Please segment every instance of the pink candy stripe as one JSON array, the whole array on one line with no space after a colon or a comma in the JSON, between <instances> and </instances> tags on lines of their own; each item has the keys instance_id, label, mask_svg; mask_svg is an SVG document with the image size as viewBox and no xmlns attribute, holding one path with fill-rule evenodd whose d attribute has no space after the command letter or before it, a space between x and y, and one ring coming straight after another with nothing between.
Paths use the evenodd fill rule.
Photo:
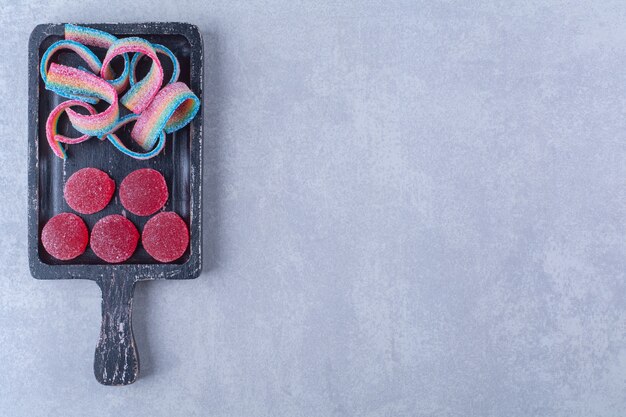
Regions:
<instances>
[{"instance_id":1,"label":"pink candy stripe","mask_svg":"<svg viewBox=\"0 0 626 417\"><path fill-rule=\"evenodd\" d=\"M101 68L101 76L106 79L112 78L110 64L114 57L127 53L139 52L151 58L153 62L149 77L145 78L136 84L121 98L121 102L130 110L136 114L142 113L150 103L159 90L162 84L164 72L155 50L147 41L137 38L123 38L114 43L107 52Z\"/></svg>"},{"instance_id":2,"label":"pink candy stripe","mask_svg":"<svg viewBox=\"0 0 626 417\"><path fill-rule=\"evenodd\" d=\"M82 115L68 108L66 112L73 126L82 133L98 136L108 133L108 129L116 122L119 114L118 97L116 91L107 81L93 74L74 68L52 63L49 70L48 75L50 79L65 85L71 86L73 85L88 89L99 95L104 100L111 104L105 111L94 115Z\"/></svg>"},{"instance_id":3,"label":"pink candy stripe","mask_svg":"<svg viewBox=\"0 0 626 417\"><path fill-rule=\"evenodd\" d=\"M176 82L166 86L160 90L148 107L141 115L132 130L131 137L141 146L145 148L151 146L158 133L166 127L168 123L172 124L180 119L173 105L175 101L178 97L191 92L187 85L181 82ZM181 102L178 107L184 106ZM172 117L177 118L172 121Z\"/></svg>"},{"instance_id":4,"label":"pink candy stripe","mask_svg":"<svg viewBox=\"0 0 626 417\"><path fill-rule=\"evenodd\" d=\"M77 138L70 138L57 133L57 123L63 111L72 106L79 106L87 109L92 116L97 111L90 105L84 102L77 100L69 100L61 103L52 110L48 117L46 124L46 135L48 143L55 154L59 157L63 159L66 157L65 152L59 142L70 144L75 144L83 142L90 138L90 135L83 135Z\"/></svg>"}]
</instances>

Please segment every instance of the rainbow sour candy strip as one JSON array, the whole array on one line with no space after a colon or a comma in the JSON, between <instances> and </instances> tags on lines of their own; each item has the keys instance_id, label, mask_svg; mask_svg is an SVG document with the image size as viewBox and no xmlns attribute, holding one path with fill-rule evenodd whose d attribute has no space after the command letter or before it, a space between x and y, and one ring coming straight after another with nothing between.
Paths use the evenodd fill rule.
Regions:
<instances>
[{"instance_id":1,"label":"rainbow sour candy strip","mask_svg":"<svg viewBox=\"0 0 626 417\"><path fill-rule=\"evenodd\" d=\"M54 43L43 54L40 66L40 73L47 89L67 98L81 100L93 104L98 102L97 98L75 94L70 92L65 89L57 90L55 85L48 82L48 66L53 55L60 50L65 49L71 50L81 57L87 64L90 69L95 73L101 72L101 63L97 56L88 48L80 43L72 40L62 40Z\"/></svg>"},{"instance_id":2,"label":"rainbow sour candy strip","mask_svg":"<svg viewBox=\"0 0 626 417\"><path fill-rule=\"evenodd\" d=\"M80 114L69 108L66 112L74 128L84 134L101 137L110 131L115 125L118 119L119 113L118 96L113 86L103 79L91 73L74 68L54 63L52 63L48 72L48 84L59 91L80 96L95 97L104 100L111 105L104 111L94 115L86 115Z\"/></svg>"},{"instance_id":3,"label":"rainbow sour candy strip","mask_svg":"<svg viewBox=\"0 0 626 417\"><path fill-rule=\"evenodd\" d=\"M159 154L165 146L165 142L166 136L164 131L162 130L159 136L159 139L155 147L151 150L145 153L141 153L132 151L125 146L116 134L112 133L107 134L106 137L117 149L123 153L136 159L143 160L149 159ZM141 116L130 114L120 119L113 130L115 131L126 124L136 120Z\"/></svg>"},{"instance_id":4,"label":"rainbow sour candy strip","mask_svg":"<svg viewBox=\"0 0 626 417\"><path fill-rule=\"evenodd\" d=\"M152 44L152 45L157 53L168 56L171 61L173 65L173 70L172 75L168 84L174 83L178 80L180 69L179 61L174 54L170 49L162 45L158 44ZM136 82L136 67L143 54L137 52L133 57L130 63L130 85L133 86Z\"/></svg>"},{"instance_id":5,"label":"rainbow sour candy strip","mask_svg":"<svg viewBox=\"0 0 626 417\"><path fill-rule=\"evenodd\" d=\"M65 150L61 143L74 144L80 143L90 138L90 135L83 135L77 138L69 138L62 135L58 134L57 129L58 120L64 111L71 106L79 106L87 109L90 114L93 115L97 112L91 105L78 100L69 100L61 103L52 110L46 122L46 136L49 144L55 155L63 159L68 158Z\"/></svg>"},{"instance_id":6,"label":"rainbow sour candy strip","mask_svg":"<svg viewBox=\"0 0 626 417\"><path fill-rule=\"evenodd\" d=\"M164 87L156 96L149 106L140 116L131 133L132 138L143 148L147 150L152 148L160 132L164 130L167 134L173 132L183 127L190 122L197 113L200 105L200 101L196 95L183 82L175 82Z\"/></svg>"},{"instance_id":7,"label":"rainbow sour candy strip","mask_svg":"<svg viewBox=\"0 0 626 417\"><path fill-rule=\"evenodd\" d=\"M78 42L81 44L105 49L109 49L113 43L119 39L118 38L106 32L91 28L70 24L66 24L64 28L65 39ZM123 54L124 62L124 69L122 74L117 78L108 82L113 85L117 92L120 93L128 86L129 78L130 66L128 54ZM101 68L98 68L94 73L99 73Z\"/></svg>"},{"instance_id":8,"label":"rainbow sour candy strip","mask_svg":"<svg viewBox=\"0 0 626 417\"><path fill-rule=\"evenodd\" d=\"M146 55L152 59L152 66L146 77L134 84L129 90L120 100L122 104L134 113L138 114L143 112L150 103L160 89L163 79L163 69L154 49L150 43L144 39L136 37L129 37L120 39L113 43L108 50L103 62L101 70L101 75L104 79L108 80L113 77L110 63L114 57L127 53L137 52Z\"/></svg>"}]
</instances>

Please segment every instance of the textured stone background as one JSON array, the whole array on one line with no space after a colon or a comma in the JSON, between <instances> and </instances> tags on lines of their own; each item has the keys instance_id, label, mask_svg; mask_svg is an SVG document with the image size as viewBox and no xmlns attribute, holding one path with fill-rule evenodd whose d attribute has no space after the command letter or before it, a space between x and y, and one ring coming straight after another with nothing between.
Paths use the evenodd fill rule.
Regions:
<instances>
[{"instance_id":1,"label":"textured stone background","mask_svg":"<svg viewBox=\"0 0 626 417\"><path fill-rule=\"evenodd\" d=\"M5 416L489 416L626 416L626 66L626 5L623 1L567 2L368 1L351 4L341 1L172 1L150 6L151 1L0 1L0 136L4 147L0 157L0 411ZM142 378L127 388L101 387L92 376L92 359L100 322L100 294L94 282L44 282L31 279L27 268L26 225L27 40L32 27L41 22L188 21L200 26L206 45L206 262L204 275L192 282L155 282L137 286L135 325L142 362Z\"/></svg>"}]
</instances>

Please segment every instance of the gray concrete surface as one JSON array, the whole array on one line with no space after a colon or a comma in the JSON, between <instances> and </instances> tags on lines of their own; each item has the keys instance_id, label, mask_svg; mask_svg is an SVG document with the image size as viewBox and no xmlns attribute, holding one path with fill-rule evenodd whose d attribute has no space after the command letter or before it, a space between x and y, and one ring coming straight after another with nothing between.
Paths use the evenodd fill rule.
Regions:
<instances>
[{"instance_id":1,"label":"gray concrete surface","mask_svg":"<svg viewBox=\"0 0 626 417\"><path fill-rule=\"evenodd\" d=\"M544 2L390 1L349 2L333 1L172 1L150 6L150 1L66 1L31 2L0 0L0 133L4 151L0 155L0 414L4 416L520 416L626 416L626 66L626 4L619 1ZM142 359L142 378L127 388L101 387L92 376L92 358L100 321L99 291L93 282L41 282L29 278L26 251L27 36L39 22L144 21L188 21L199 25L205 37L207 69L206 110L206 263L203 275L193 282L160 282L138 285L134 323Z\"/></svg>"}]
</instances>

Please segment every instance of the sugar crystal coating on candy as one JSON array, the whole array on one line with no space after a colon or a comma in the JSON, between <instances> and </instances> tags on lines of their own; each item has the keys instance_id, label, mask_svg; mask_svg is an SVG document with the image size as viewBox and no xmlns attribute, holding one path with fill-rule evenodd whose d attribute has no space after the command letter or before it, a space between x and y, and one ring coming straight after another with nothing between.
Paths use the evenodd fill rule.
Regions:
<instances>
[{"instance_id":1,"label":"sugar crystal coating on candy","mask_svg":"<svg viewBox=\"0 0 626 417\"><path fill-rule=\"evenodd\" d=\"M106 135L106 138L121 152L136 159L141 160L149 159L160 153L163 149L165 145L166 137L165 131L160 131L158 142L154 146L154 147L146 152L138 152L129 150L116 133L110 133ZM117 131L121 127L129 123L135 122L140 117L132 113L121 118L118 122L113 131ZM56 152L56 148L52 149Z\"/></svg>"},{"instance_id":2,"label":"sugar crystal coating on candy","mask_svg":"<svg viewBox=\"0 0 626 417\"><path fill-rule=\"evenodd\" d=\"M83 135L77 138L70 138L58 133L57 124L62 113L68 108L72 106L77 106L85 108L92 115L96 114L95 108L88 104L78 100L69 100L62 102L51 111L46 122L46 137L51 148L55 154L62 159L66 159L67 155L65 149L60 143L73 144L77 144L89 139L90 135Z\"/></svg>"},{"instance_id":3,"label":"sugar crystal coating on candy","mask_svg":"<svg viewBox=\"0 0 626 417\"><path fill-rule=\"evenodd\" d=\"M93 214L105 208L113 196L115 189L115 182L104 172L95 168L83 168L70 176L65 185L64 190L64 196L69 206L74 210L82 214Z\"/></svg>"},{"instance_id":4,"label":"sugar crystal coating on candy","mask_svg":"<svg viewBox=\"0 0 626 417\"><path fill-rule=\"evenodd\" d=\"M173 68L171 77L168 83L170 84L177 81L180 73L180 65L178 60L173 52L168 48L163 45L157 44L151 44L157 53L167 56L171 60ZM143 56L143 54L139 53L135 53L130 63L129 72L129 80L131 87L137 82L136 71L137 65Z\"/></svg>"},{"instance_id":5,"label":"sugar crystal coating on candy","mask_svg":"<svg viewBox=\"0 0 626 417\"><path fill-rule=\"evenodd\" d=\"M145 149L151 149L158 137L159 133L164 129L167 134L178 130L188 124L195 116L199 110L200 102L197 96L182 82L175 82L161 89L147 108L142 114L133 128L131 135L134 140Z\"/></svg>"},{"instance_id":6,"label":"sugar crystal coating on candy","mask_svg":"<svg viewBox=\"0 0 626 417\"><path fill-rule=\"evenodd\" d=\"M88 48L80 43L70 40L62 40L56 42L47 49L42 58L40 65L40 74L48 90L53 91L62 96L67 98L83 100L92 104L98 103L98 98L83 95L76 91L72 91L65 86L50 84L48 78L48 66L53 55L58 51L64 49L70 49L80 56L90 68L94 72L99 72L101 68L101 63L98 57Z\"/></svg>"},{"instance_id":7,"label":"sugar crystal coating on candy","mask_svg":"<svg viewBox=\"0 0 626 417\"><path fill-rule=\"evenodd\" d=\"M67 91L78 96L94 97L105 101L111 105L105 110L96 114L84 114L78 113L70 108L65 109L67 114L73 127L78 131L84 134L101 137L110 131L114 126L118 120L119 116L118 95L114 87L106 81L95 75L85 71L63 65L52 63L48 71L46 89L55 89L55 91Z\"/></svg>"},{"instance_id":8,"label":"sugar crystal coating on candy","mask_svg":"<svg viewBox=\"0 0 626 417\"><path fill-rule=\"evenodd\" d=\"M147 216L155 213L164 206L168 198L168 189L164 178L157 170L146 168L134 171L127 175L120 185L120 199L123 206L132 213L141 216Z\"/></svg>"},{"instance_id":9,"label":"sugar crystal coating on candy","mask_svg":"<svg viewBox=\"0 0 626 417\"><path fill-rule=\"evenodd\" d=\"M83 45L91 46L108 49L118 38L106 32L87 27L70 24L65 24L64 31L66 41L67 40L76 42ZM108 81L113 86L119 94L128 86L129 78L130 62L128 54L124 54L124 70L117 79ZM99 73L100 69L99 67L94 73Z\"/></svg>"},{"instance_id":10,"label":"sugar crystal coating on candy","mask_svg":"<svg viewBox=\"0 0 626 417\"><path fill-rule=\"evenodd\" d=\"M180 258L184 253L189 243L189 234L187 226L183 219L177 214L173 212L162 212L149 219L145 225L142 234L142 243L147 252L156 260L162 262L171 262Z\"/></svg>"},{"instance_id":11,"label":"sugar crystal coating on candy","mask_svg":"<svg viewBox=\"0 0 626 417\"><path fill-rule=\"evenodd\" d=\"M94 226L91 234L90 245L94 253L101 259L110 263L118 263L123 262L130 258L136 249L139 238L139 233L133 223L125 217L120 215L109 215L99 220Z\"/></svg>"},{"instance_id":12,"label":"sugar crystal coating on candy","mask_svg":"<svg viewBox=\"0 0 626 417\"><path fill-rule=\"evenodd\" d=\"M127 108L136 114L140 114L150 103L161 87L164 73L161 64L151 43L142 38L136 37L121 38L114 42L108 50L102 63L100 74L104 79L112 79L112 74L111 63L112 59L118 55L137 52L146 55L153 60L152 66L145 78L137 82L121 97L120 102Z\"/></svg>"},{"instance_id":13,"label":"sugar crystal coating on candy","mask_svg":"<svg viewBox=\"0 0 626 417\"><path fill-rule=\"evenodd\" d=\"M72 103L61 103L50 112L46 125L46 136L53 153L63 159L67 159L67 154L62 143L75 144L88 140L92 136L109 140L119 151L135 159L144 160L157 156L165 145L166 135L184 127L197 115L201 101L183 82L177 82L180 72L180 65L176 56L169 48L159 44L153 44L145 39L137 37L118 38L106 32L88 27L66 24L64 28L65 39L55 42L44 52L39 66L40 74L46 89L64 97L71 99ZM129 135L146 152L136 152L127 148L115 132L131 120L125 117L120 118L120 103L137 116L137 122ZM61 49L73 51L86 63L89 69L80 66L76 68L51 61ZM63 112L68 116L71 126L83 135L77 138L69 138L59 134L56 123ZM164 71L159 55L167 56L172 62L172 74L167 86L162 89ZM136 67L143 55L152 60L149 71L141 80L137 80ZM112 62L117 57L122 57L125 63L122 72L115 78ZM109 104L108 108L98 111L86 103L97 104L101 99ZM103 61L88 46L107 49ZM83 106L89 114L75 111L71 106ZM130 54L134 54L131 61Z\"/></svg>"},{"instance_id":14,"label":"sugar crystal coating on candy","mask_svg":"<svg viewBox=\"0 0 626 417\"><path fill-rule=\"evenodd\" d=\"M51 218L43 228L41 236L41 241L44 248L50 255L59 260L68 260L76 258L85 251L89 238L88 230L83 220L77 215L70 213L61 213Z\"/></svg>"}]
</instances>

